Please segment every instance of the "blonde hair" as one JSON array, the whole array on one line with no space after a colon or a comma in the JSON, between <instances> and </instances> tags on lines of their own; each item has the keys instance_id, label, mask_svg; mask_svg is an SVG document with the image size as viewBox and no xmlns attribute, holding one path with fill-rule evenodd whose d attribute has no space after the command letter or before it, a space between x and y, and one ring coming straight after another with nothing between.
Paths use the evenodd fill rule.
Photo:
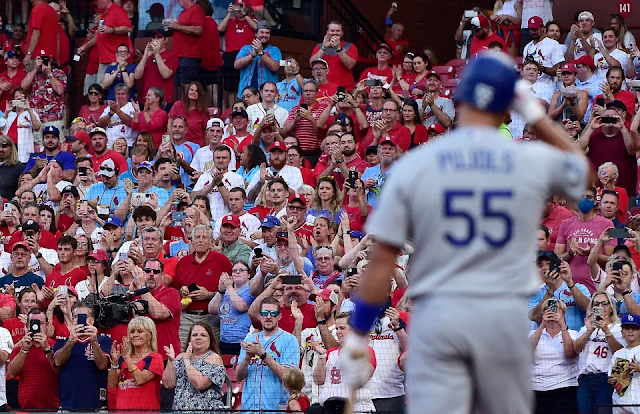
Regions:
<instances>
[{"instance_id":1,"label":"blonde hair","mask_svg":"<svg viewBox=\"0 0 640 414\"><path fill-rule=\"evenodd\" d=\"M305 385L305 378L303 373L300 369L293 367L295 368L290 368L285 371L282 381L285 388L290 394L289 401L296 399L302 396L301 390Z\"/></svg>"},{"instance_id":2,"label":"blonde hair","mask_svg":"<svg viewBox=\"0 0 640 414\"><path fill-rule=\"evenodd\" d=\"M11 150L5 162L6 165L13 166L17 165L19 162L18 156L18 152L16 147L12 140L7 136L0 134L0 142L9 144L11 146Z\"/></svg>"},{"instance_id":3,"label":"blonde hair","mask_svg":"<svg viewBox=\"0 0 640 414\"><path fill-rule=\"evenodd\" d=\"M610 319L611 323L616 324L620 324L621 322L617 314L616 310L616 306L612 297L612 296L605 292L595 292L591 298L588 306L586 312L588 314L592 313L593 303L596 296L601 295L605 295L609 304L611 312Z\"/></svg>"},{"instance_id":4,"label":"blonde hair","mask_svg":"<svg viewBox=\"0 0 640 414\"><path fill-rule=\"evenodd\" d=\"M124 137L118 137L113 143L110 149L115 151L115 147L116 143L120 140L124 140L125 142L125 154L122 155L126 158L125 159L129 158L129 148L128 143Z\"/></svg>"},{"instance_id":5,"label":"blonde hair","mask_svg":"<svg viewBox=\"0 0 640 414\"><path fill-rule=\"evenodd\" d=\"M129 336L133 330L137 328L141 328L149 332L151 336L149 342L149 347L152 352L157 352L158 348L157 339L157 333L156 326L152 319L148 317L144 316L139 316L134 318L129 322L127 330L127 336ZM130 349L131 357L133 354L133 346Z\"/></svg>"},{"instance_id":6,"label":"blonde hair","mask_svg":"<svg viewBox=\"0 0 640 414\"><path fill-rule=\"evenodd\" d=\"M562 300L555 298L551 298L546 300L543 304L542 308L542 312L545 312L549 307L549 305L550 301L555 300L557 301L557 306L559 311L560 309L564 315L567 311L567 307L566 304Z\"/></svg>"}]
</instances>

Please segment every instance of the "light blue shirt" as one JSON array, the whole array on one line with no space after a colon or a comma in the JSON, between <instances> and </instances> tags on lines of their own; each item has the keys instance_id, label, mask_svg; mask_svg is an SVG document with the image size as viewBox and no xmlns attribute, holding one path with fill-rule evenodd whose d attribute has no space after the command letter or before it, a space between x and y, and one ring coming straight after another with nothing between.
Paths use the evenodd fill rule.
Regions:
<instances>
[{"instance_id":1,"label":"light blue shirt","mask_svg":"<svg viewBox=\"0 0 640 414\"><path fill-rule=\"evenodd\" d=\"M158 207L163 207L165 203L169 200L169 196L168 192L164 189L156 186L154 186L143 192L142 193L148 193L146 194L153 193L154 193L158 195ZM137 190L132 194L139 193L141 193L141 192Z\"/></svg>"},{"instance_id":2,"label":"light blue shirt","mask_svg":"<svg viewBox=\"0 0 640 414\"><path fill-rule=\"evenodd\" d=\"M132 173L131 169L130 169L124 173L120 176L120 179L124 182L125 179L128 178L135 184L137 185L138 184L138 180L137 179Z\"/></svg>"},{"instance_id":3,"label":"light blue shirt","mask_svg":"<svg viewBox=\"0 0 640 414\"><path fill-rule=\"evenodd\" d=\"M621 317L624 315L629 313L626 305L626 301L624 299L620 301L616 301L614 297L614 302L616 305L616 310L619 317ZM640 303L640 293L634 292L632 292L631 295L636 303Z\"/></svg>"},{"instance_id":4,"label":"light blue shirt","mask_svg":"<svg viewBox=\"0 0 640 414\"><path fill-rule=\"evenodd\" d=\"M379 165L372 167L367 168L364 172L361 178L363 182L370 178L374 179L377 183L377 185L373 187L367 189L367 204L374 209L378 208L377 207L379 198L379 194L385 182L389 177L389 175L395 167L395 162L390 169L383 174Z\"/></svg>"},{"instance_id":5,"label":"light blue shirt","mask_svg":"<svg viewBox=\"0 0 640 414\"><path fill-rule=\"evenodd\" d=\"M575 302L566 282L563 282L561 286L555 291L553 296L557 299L563 301L567 307L567 311L565 317L568 329L578 331L584 326L584 320L586 316L586 312L580 310ZM530 310L537 306L543 298L547 290L547 285L542 285L536 294L533 295L529 300L529 308ZM576 286L588 299L591 295L587 288L583 284L576 283Z\"/></svg>"},{"instance_id":6,"label":"light blue shirt","mask_svg":"<svg viewBox=\"0 0 640 414\"><path fill-rule=\"evenodd\" d=\"M238 91L238 99L242 99L242 93L244 88L251 85L255 67L255 65L258 65L258 86L263 85L266 81L278 82L278 71L272 71L264 65L260 56L256 56L250 64L241 69L240 76L240 81ZM277 62L282 59L281 51L276 47L272 45L268 45L262 50ZM251 45L244 45L237 55L236 60L250 55L252 49Z\"/></svg>"},{"instance_id":7,"label":"light blue shirt","mask_svg":"<svg viewBox=\"0 0 640 414\"><path fill-rule=\"evenodd\" d=\"M258 165L254 167L254 168L247 172L244 166L242 166L235 172L240 175L246 183L250 183L254 175L260 171L260 166ZM245 212L247 212L256 205L252 203L247 200L244 207Z\"/></svg>"},{"instance_id":8,"label":"light blue shirt","mask_svg":"<svg viewBox=\"0 0 640 414\"><path fill-rule=\"evenodd\" d=\"M589 101L588 106L584 118L583 122L587 123L589 120L594 102L595 97L602 94L600 87L600 84L604 81L595 74L593 74L586 82L582 82L576 77L575 83L578 89L588 91Z\"/></svg>"},{"instance_id":9,"label":"light blue shirt","mask_svg":"<svg viewBox=\"0 0 640 414\"><path fill-rule=\"evenodd\" d=\"M239 313L232 305L229 294L225 292L220 304L218 312L220 319L220 340L227 343L238 343L242 342L249 332L251 327L251 321L248 312ZM249 293L249 283L235 292L250 306L256 298Z\"/></svg>"},{"instance_id":10,"label":"light blue shirt","mask_svg":"<svg viewBox=\"0 0 640 414\"><path fill-rule=\"evenodd\" d=\"M199 145L191 142L186 142L180 145L174 144L178 156L182 157L190 165L196 152L200 147ZM191 179L186 171L180 166L180 173L182 182L186 188L190 191L192 190L194 183Z\"/></svg>"},{"instance_id":11,"label":"light blue shirt","mask_svg":"<svg viewBox=\"0 0 640 414\"><path fill-rule=\"evenodd\" d=\"M101 182L93 184L89 189L86 195L86 200L94 200L100 205L105 205L109 206L110 213L113 213L118 206L125 201L127 195L124 189L123 181L118 181L117 185L112 188L108 188Z\"/></svg>"},{"instance_id":12,"label":"light blue shirt","mask_svg":"<svg viewBox=\"0 0 640 414\"><path fill-rule=\"evenodd\" d=\"M294 78L288 82L284 79L276 84L278 92L278 95L275 100L278 105L284 108L288 111L291 111L292 108L299 104L302 95L302 91L298 84L296 78Z\"/></svg>"},{"instance_id":13,"label":"light blue shirt","mask_svg":"<svg viewBox=\"0 0 640 414\"><path fill-rule=\"evenodd\" d=\"M282 382L260 357L256 355L251 358L248 366L242 398L242 408L246 410L278 410L281 405L286 405L288 401L288 393L283 386ZM270 357L285 368L298 368L300 359L300 348L297 340L292 334L280 329L269 338L265 338L262 331L247 335L244 342L259 342ZM240 350L239 361L245 360L246 355L245 349Z\"/></svg>"}]
</instances>

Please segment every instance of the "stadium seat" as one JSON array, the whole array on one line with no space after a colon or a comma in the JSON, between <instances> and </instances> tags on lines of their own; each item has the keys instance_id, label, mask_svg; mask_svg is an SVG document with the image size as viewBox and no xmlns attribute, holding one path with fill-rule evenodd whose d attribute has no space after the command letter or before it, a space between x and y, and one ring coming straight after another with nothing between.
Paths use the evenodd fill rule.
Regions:
<instances>
[{"instance_id":1,"label":"stadium seat","mask_svg":"<svg viewBox=\"0 0 640 414\"><path fill-rule=\"evenodd\" d=\"M523 56L518 56L513 58L518 66L522 65L524 58Z\"/></svg>"},{"instance_id":2,"label":"stadium seat","mask_svg":"<svg viewBox=\"0 0 640 414\"><path fill-rule=\"evenodd\" d=\"M450 100L455 92L455 87L452 87L444 89L442 94L443 96L449 98Z\"/></svg>"},{"instance_id":3,"label":"stadium seat","mask_svg":"<svg viewBox=\"0 0 640 414\"><path fill-rule=\"evenodd\" d=\"M448 66L444 65L446 66L434 66L433 65L432 70L439 74L442 80L447 79L453 78L454 76L454 69L452 66Z\"/></svg>"},{"instance_id":4,"label":"stadium seat","mask_svg":"<svg viewBox=\"0 0 640 414\"><path fill-rule=\"evenodd\" d=\"M219 107L212 107L208 108L208 113L210 117L219 117L221 113L221 111Z\"/></svg>"},{"instance_id":5,"label":"stadium seat","mask_svg":"<svg viewBox=\"0 0 640 414\"><path fill-rule=\"evenodd\" d=\"M451 66L455 68L459 67L463 67L467 65L468 63L468 59L455 59L448 61L446 64L446 66Z\"/></svg>"},{"instance_id":6,"label":"stadium seat","mask_svg":"<svg viewBox=\"0 0 640 414\"><path fill-rule=\"evenodd\" d=\"M442 83L442 87L446 89L449 88L457 86L458 81L459 80L455 78L451 79L446 78L448 79L443 78L441 82Z\"/></svg>"}]
</instances>

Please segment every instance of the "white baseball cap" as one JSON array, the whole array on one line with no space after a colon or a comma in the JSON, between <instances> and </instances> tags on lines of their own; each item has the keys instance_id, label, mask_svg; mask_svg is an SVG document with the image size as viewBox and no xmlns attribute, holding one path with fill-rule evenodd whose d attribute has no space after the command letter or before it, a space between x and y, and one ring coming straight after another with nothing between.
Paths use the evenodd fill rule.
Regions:
<instances>
[{"instance_id":1,"label":"white baseball cap","mask_svg":"<svg viewBox=\"0 0 640 414\"><path fill-rule=\"evenodd\" d=\"M219 118L212 118L208 120L206 129L213 128L211 127L217 126L221 128L224 128L224 122Z\"/></svg>"},{"instance_id":2,"label":"white baseball cap","mask_svg":"<svg viewBox=\"0 0 640 414\"><path fill-rule=\"evenodd\" d=\"M108 177L113 177L116 173L116 169L115 164L113 160L109 158L103 161L97 174L98 175L102 175Z\"/></svg>"},{"instance_id":3,"label":"white baseball cap","mask_svg":"<svg viewBox=\"0 0 640 414\"><path fill-rule=\"evenodd\" d=\"M592 13L588 11L584 11L579 15L578 20L579 21L583 19L589 19L593 21L595 21L594 17Z\"/></svg>"}]
</instances>

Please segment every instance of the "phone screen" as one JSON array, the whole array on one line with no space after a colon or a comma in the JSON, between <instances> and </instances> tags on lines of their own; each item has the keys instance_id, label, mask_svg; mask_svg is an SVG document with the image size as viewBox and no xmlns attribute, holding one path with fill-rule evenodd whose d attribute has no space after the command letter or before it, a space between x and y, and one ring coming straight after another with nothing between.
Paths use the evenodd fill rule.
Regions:
<instances>
[{"instance_id":1,"label":"phone screen","mask_svg":"<svg viewBox=\"0 0 640 414\"><path fill-rule=\"evenodd\" d=\"M282 283L286 285L297 285L301 284L303 278L299 275L288 275L286 276L282 276Z\"/></svg>"},{"instance_id":2,"label":"phone screen","mask_svg":"<svg viewBox=\"0 0 640 414\"><path fill-rule=\"evenodd\" d=\"M629 233L627 229L626 228L618 229L613 228L609 230L609 233L610 237L615 238L627 238L629 237Z\"/></svg>"},{"instance_id":3,"label":"phone screen","mask_svg":"<svg viewBox=\"0 0 640 414\"><path fill-rule=\"evenodd\" d=\"M81 313L80 312L77 316L78 320L78 324L81 325L86 325L87 323L87 314Z\"/></svg>"},{"instance_id":4,"label":"phone screen","mask_svg":"<svg viewBox=\"0 0 640 414\"><path fill-rule=\"evenodd\" d=\"M197 284L193 283L191 283L188 287L189 292L193 292L194 291L199 290L199 288Z\"/></svg>"}]
</instances>

